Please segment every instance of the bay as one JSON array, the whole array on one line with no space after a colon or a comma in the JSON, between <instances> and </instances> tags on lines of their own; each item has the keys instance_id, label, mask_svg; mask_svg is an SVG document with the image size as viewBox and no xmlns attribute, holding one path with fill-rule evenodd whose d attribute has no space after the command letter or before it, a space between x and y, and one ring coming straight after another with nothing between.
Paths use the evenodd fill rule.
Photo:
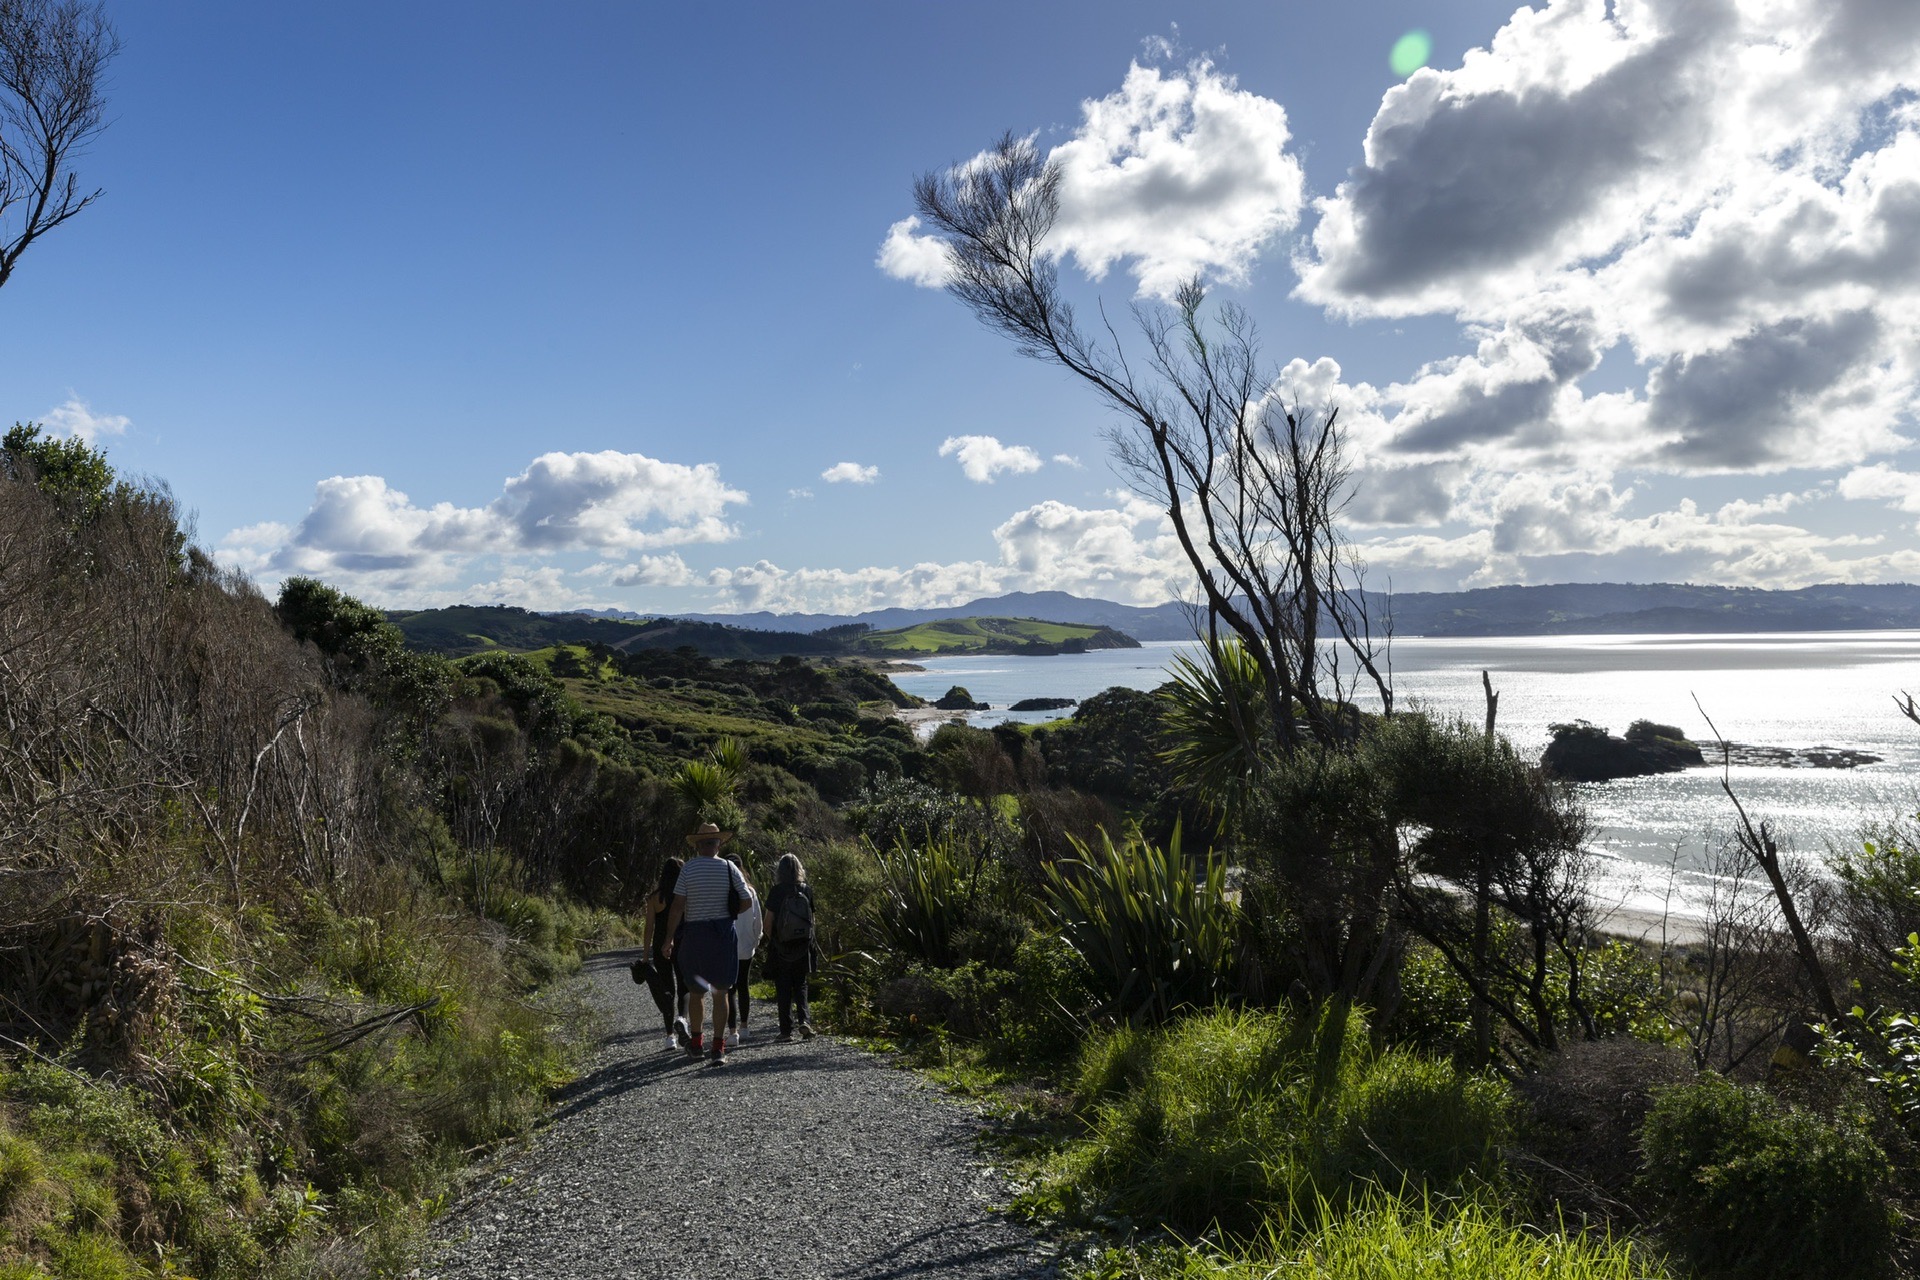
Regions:
<instances>
[{"instance_id":1,"label":"bay","mask_svg":"<svg viewBox=\"0 0 1920 1280\"><path fill-rule=\"evenodd\" d=\"M1864 825L1920 809L1920 731L1896 710L1895 695L1920 689L1920 631L1877 632L1566 636L1396 640L1392 649L1393 680L1400 703L1480 723L1485 713L1479 672L1488 670L1499 693L1499 727L1523 752L1536 759L1556 722L1582 718L1620 733L1636 718L1674 725L1705 748L1713 736L1701 707L1728 740L1762 746L1855 748L1882 756L1881 763L1850 769L1715 767L1579 787L1596 827L1595 848L1604 862L1601 890L1626 909L1688 911L1703 889L1700 873L1708 849L1729 833L1734 812L1720 785L1725 775L1755 819L1769 819L1793 856L1822 859L1832 847L1857 843ZM966 717L974 724L1055 719L1070 712L1010 713L1002 708L1025 697L1087 697L1113 685L1149 690L1167 680L1169 662L1192 645L1159 641L1131 649L1046 657L952 657L925 660L923 670L893 676L902 689L933 700L957 683L997 709Z\"/></svg>"}]
</instances>

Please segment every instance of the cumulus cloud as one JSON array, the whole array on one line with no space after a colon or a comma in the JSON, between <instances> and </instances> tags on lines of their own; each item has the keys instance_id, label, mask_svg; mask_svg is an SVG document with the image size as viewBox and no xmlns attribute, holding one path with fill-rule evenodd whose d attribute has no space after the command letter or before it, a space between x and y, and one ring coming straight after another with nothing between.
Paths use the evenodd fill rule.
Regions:
<instances>
[{"instance_id":1,"label":"cumulus cloud","mask_svg":"<svg viewBox=\"0 0 1920 1280\"><path fill-rule=\"evenodd\" d=\"M1193 275L1226 282L1242 282L1263 248L1297 223L1304 201L1304 176L1299 160L1286 150L1291 131L1281 104L1238 87L1237 80L1201 58L1176 71L1133 63L1116 93L1082 102L1082 121L1071 138L1048 153L1061 172L1060 213L1046 249L1070 257L1095 280L1124 263L1142 296L1166 297ZM946 283L949 266L938 238L920 233L917 217L894 222L878 252L875 263L894 277L932 288Z\"/></svg>"},{"instance_id":2,"label":"cumulus cloud","mask_svg":"<svg viewBox=\"0 0 1920 1280\"><path fill-rule=\"evenodd\" d=\"M1061 170L1061 211L1053 242L1096 280L1118 263L1127 263L1142 295L1165 297L1194 275L1240 282L1259 253L1275 236L1295 226L1303 204L1304 176L1298 160L1285 150L1291 133L1281 104L1237 87L1237 81L1202 58L1180 72L1133 64L1116 94L1082 103L1083 122L1073 137L1049 154Z\"/></svg>"},{"instance_id":3,"label":"cumulus cloud","mask_svg":"<svg viewBox=\"0 0 1920 1280\"><path fill-rule=\"evenodd\" d=\"M46 411L41 417L41 422L51 433L72 437L92 446L100 437L124 435L131 425L131 419L124 415L102 414L95 413L87 402L76 395L70 395L65 402Z\"/></svg>"},{"instance_id":4,"label":"cumulus cloud","mask_svg":"<svg viewBox=\"0 0 1920 1280\"><path fill-rule=\"evenodd\" d=\"M1920 513L1920 474L1900 471L1885 463L1851 469L1838 483L1837 491L1842 498L1863 501L1879 501L1903 512Z\"/></svg>"},{"instance_id":5,"label":"cumulus cloud","mask_svg":"<svg viewBox=\"0 0 1920 1280\"><path fill-rule=\"evenodd\" d=\"M704 582L725 604L738 611L823 612L853 613L884 607L946 607L1009 591L1059 590L1129 602L1158 604L1181 593L1191 577L1163 512L1130 495L1114 494L1114 507L1085 509L1050 499L1015 513L992 531L999 555L998 561L925 562L906 567L818 568L788 569L764 559L750 565L711 571Z\"/></svg>"},{"instance_id":6,"label":"cumulus cloud","mask_svg":"<svg viewBox=\"0 0 1920 1280\"><path fill-rule=\"evenodd\" d=\"M921 224L918 216L909 216L892 224L876 255L875 265L891 276L922 287L940 288L948 281L949 267L945 247L938 238L916 233Z\"/></svg>"},{"instance_id":7,"label":"cumulus cloud","mask_svg":"<svg viewBox=\"0 0 1920 1280\"><path fill-rule=\"evenodd\" d=\"M939 448L940 457L955 456L967 478L977 483L992 483L998 475L1005 473L1029 473L1040 469L1043 464L1037 452L1027 446L1002 444L996 437L984 435L968 435L947 438Z\"/></svg>"},{"instance_id":8,"label":"cumulus cloud","mask_svg":"<svg viewBox=\"0 0 1920 1280\"><path fill-rule=\"evenodd\" d=\"M594 578L613 588L651 587L656 588L675 588L693 585L699 578L677 553L658 555L643 555L630 563L607 562L593 565L581 571L583 577Z\"/></svg>"},{"instance_id":9,"label":"cumulus cloud","mask_svg":"<svg viewBox=\"0 0 1920 1280\"><path fill-rule=\"evenodd\" d=\"M1901 445L1920 383L1920 122L1910 105L1920 85L1920 25L1913 8L1866 0L1782 0L1758 6L1670 0L1557 0L1515 13L1486 48L1469 52L1455 69L1424 69L1385 94L1349 178L1313 205L1319 219L1296 261L1299 297L1346 316L1452 315L1464 323L1474 354L1434 362L1377 393L1386 449L1414 457L1450 456L1489 471L1600 466L1686 474L1844 467ZM1619 346L1642 368L1641 386L1593 392L1583 384Z\"/></svg>"},{"instance_id":10,"label":"cumulus cloud","mask_svg":"<svg viewBox=\"0 0 1920 1280\"><path fill-rule=\"evenodd\" d=\"M260 525L233 532L223 543L231 563L272 574L313 574L354 583L375 594L415 592L446 586L474 557L589 552L622 554L733 540L740 531L728 518L728 508L748 502L748 495L723 483L717 465L668 463L639 453L545 453L504 482L501 493L484 507L464 507L443 501L424 507L379 476L333 476L318 483L311 508L296 526Z\"/></svg>"},{"instance_id":11,"label":"cumulus cloud","mask_svg":"<svg viewBox=\"0 0 1920 1280\"><path fill-rule=\"evenodd\" d=\"M856 613L886 607L942 607L1000 592L1001 570L988 562L922 563L907 567L819 568L785 569L765 559L752 565L712 571L706 582L723 601L740 611Z\"/></svg>"},{"instance_id":12,"label":"cumulus cloud","mask_svg":"<svg viewBox=\"0 0 1920 1280\"><path fill-rule=\"evenodd\" d=\"M864 465L849 461L845 461L833 465L821 473L821 479L829 483L873 484L880 478L880 469L875 465Z\"/></svg>"}]
</instances>

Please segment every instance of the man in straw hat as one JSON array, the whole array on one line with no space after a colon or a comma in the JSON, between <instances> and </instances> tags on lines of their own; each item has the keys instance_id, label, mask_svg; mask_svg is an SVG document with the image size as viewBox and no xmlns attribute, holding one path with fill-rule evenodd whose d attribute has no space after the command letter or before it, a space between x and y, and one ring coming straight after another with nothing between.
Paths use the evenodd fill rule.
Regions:
<instances>
[{"instance_id":1,"label":"man in straw hat","mask_svg":"<svg viewBox=\"0 0 1920 1280\"><path fill-rule=\"evenodd\" d=\"M687 992L687 1012L690 1036L686 1049L690 1057L708 1056L716 1065L725 1061L725 1030L729 1009L729 993L738 976L737 940L733 918L748 900L748 892L737 867L717 855L733 835L706 821L686 838L694 853L681 869L666 925L667 942L664 954L676 964ZM704 1044L705 996L712 992L714 1034L710 1050Z\"/></svg>"}]
</instances>

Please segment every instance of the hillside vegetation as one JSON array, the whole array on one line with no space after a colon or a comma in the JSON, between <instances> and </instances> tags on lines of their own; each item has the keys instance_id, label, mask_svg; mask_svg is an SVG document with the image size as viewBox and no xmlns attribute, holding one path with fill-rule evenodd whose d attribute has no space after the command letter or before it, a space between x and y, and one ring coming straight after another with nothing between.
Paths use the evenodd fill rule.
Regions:
<instances>
[{"instance_id":1,"label":"hillside vegetation","mask_svg":"<svg viewBox=\"0 0 1920 1280\"><path fill-rule=\"evenodd\" d=\"M754 630L713 622L671 618L620 620L577 614L540 614L512 607L464 605L416 612L394 612L387 616L415 649L456 657L496 650L531 651L562 645L590 645L626 653L687 649L709 658L742 659L791 657L928 656L944 653L1006 653L1036 655L1138 646L1138 641L1109 627L994 617L949 619L888 631L873 631L861 624L829 628L811 633Z\"/></svg>"},{"instance_id":2,"label":"hillside vegetation","mask_svg":"<svg viewBox=\"0 0 1920 1280\"><path fill-rule=\"evenodd\" d=\"M1579 799L1482 727L1322 707L1349 734L1337 751L1300 750L1248 766L1244 728L1272 709L1243 695L1258 676L1232 644L1181 665L1160 691L1105 690L1056 725L941 728L923 745L891 713L912 700L860 662L567 643L448 656L415 651L384 614L312 579L289 579L273 603L190 545L165 491L124 482L87 446L16 428L0 452L0 882L0 1279L405 1275L416 1231L453 1193L463 1163L526 1128L572 1071L586 1030L568 1010L565 979L582 951L629 939L628 916L696 821L722 822L758 881L784 853L803 860L820 903L820 1020L885 1042L1001 1109L1027 1212L1088 1240L1089 1276L1404 1275L1727 1277L1912 1275L1920 1143L1920 837L1902 822L1837 858L1835 881L1804 897L1814 928L1788 938L1750 861L1716 867L1725 892L1699 944L1646 948L1593 935ZM1819 1017L1820 986L1859 1002Z\"/></svg>"},{"instance_id":3,"label":"hillside vegetation","mask_svg":"<svg viewBox=\"0 0 1920 1280\"><path fill-rule=\"evenodd\" d=\"M853 643L859 652L892 656L930 656L971 653L1039 656L1118 648L1139 648L1140 642L1109 627L1046 622L1030 619L979 617L926 622L910 627L861 635Z\"/></svg>"}]
</instances>

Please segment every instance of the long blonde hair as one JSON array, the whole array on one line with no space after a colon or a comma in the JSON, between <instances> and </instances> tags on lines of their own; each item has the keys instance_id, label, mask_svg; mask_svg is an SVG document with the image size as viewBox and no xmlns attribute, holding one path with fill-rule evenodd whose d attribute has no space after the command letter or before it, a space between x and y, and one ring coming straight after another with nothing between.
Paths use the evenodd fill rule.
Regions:
<instances>
[{"instance_id":1,"label":"long blonde hair","mask_svg":"<svg viewBox=\"0 0 1920 1280\"><path fill-rule=\"evenodd\" d=\"M806 872L799 858L793 852L781 855L776 867L776 884L797 887L806 883Z\"/></svg>"}]
</instances>

